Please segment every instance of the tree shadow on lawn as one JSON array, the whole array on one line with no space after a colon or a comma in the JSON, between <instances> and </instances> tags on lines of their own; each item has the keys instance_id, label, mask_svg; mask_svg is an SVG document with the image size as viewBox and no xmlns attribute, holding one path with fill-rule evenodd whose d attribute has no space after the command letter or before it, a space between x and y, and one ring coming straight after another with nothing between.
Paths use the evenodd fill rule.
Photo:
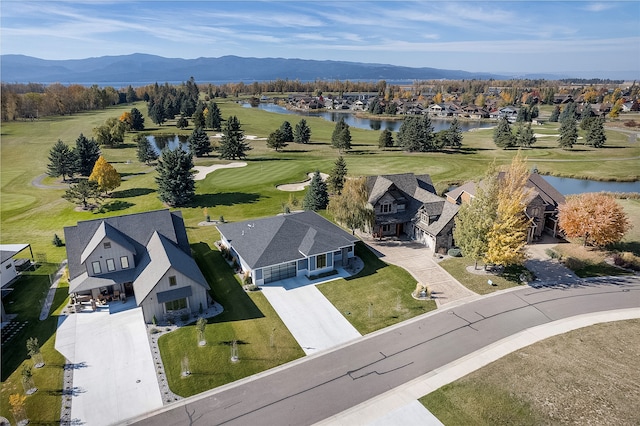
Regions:
<instances>
[{"instance_id":1,"label":"tree shadow on lawn","mask_svg":"<svg viewBox=\"0 0 640 426\"><path fill-rule=\"evenodd\" d=\"M388 266L386 263L381 260L362 242L357 242L355 248L355 253L364 263L364 267L358 274L343 278L347 281L360 278L371 275L375 274L378 270Z\"/></svg>"},{"instance_id":2,"label":"tree shadow on lawn","mask_svg":"<svg viewBox=\"0 0 640 426\"><path fill-rule=\"evenodd\" d=\"M232 206L238 204L252 204L257 202L263 197L259 194L251 193L232 192L232 193L199 194L196 194L193 200L189 203L189 207L195 207L200 208L222 206Z\"/></svg>"},{"instance_id":3,"label":"tree shadow on lawn","mask_svg":"<svg viewBox=\"0 0 640 426\"><path fill-rule=\"evenodd\" d=\"M119 200L115 200L104 205L94 213L99 213L117 211L124 210L128 208L133 207L135 204L128 202Z\"/></svg>"},{"instance_id":4,"label":"tree shadow on lawn","mask_svg":"<svg viewBox=\"0 0 640 426\"><path fill-rule=\"evenodd\" d=\"M213 299L224 307L224 312L210 319L207 323L218 323L251 319L264 318L265 316L242 287L235 277L232 269L228 264L219 251L211 249L207 243L202 242L191 244L195 259L200 269L211 287L210 294Z\"/></svg>"},{"instance_id":5,"label":"tree shadow on lawn","mask_svg":"<svg viewBox=\"0 0 640 426\"><path fill-rule=\"evenodd\" d=\"M154 189L146 188L133 188L129 189L111 192L111 196L114 198L131 198L139 196L147 195L151 193L156 192Z\"/></svg>"}]
</instances>

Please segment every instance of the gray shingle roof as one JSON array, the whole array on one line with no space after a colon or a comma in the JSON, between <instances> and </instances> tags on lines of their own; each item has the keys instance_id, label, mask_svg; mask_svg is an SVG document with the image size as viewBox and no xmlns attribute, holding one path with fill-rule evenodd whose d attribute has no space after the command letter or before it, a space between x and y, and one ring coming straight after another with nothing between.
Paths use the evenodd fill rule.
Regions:
<instances>
[{"instance_id":1,"label":"gray shingle roof","mask_svg":"<svg viewBox=\"0 0 640 426\"><path fill-rule=\"evenodd\" d=\"M89 245L103 223L108 224L126 238L128 242L135 250L136 255L134 260L136 265L146 250L146 246L154 232L158 232L178 245L185 253L190 254L190 249L180 211L171 212L167 209L155 211L77 222L77 225L64 228L65 239L70 279L72 280L87 270L81 263L82 254Z\"/></svg>"},{"instance_id":2,"label":"gray shingle roof","mask_svg":"<svg viewBox=\"0 0 640 426\"><path fill-rule=\"evenodd\" d=\"M252 269L289 262L313 255L337 250L354 244L358 239L316 213L311 211L303 212L235 223L221 224L217 226L219 231L248 265Z\"/></svg>"},{"instance_id":3,"label":"gray shingle roof","mask_svg":"<svg viewBox=\"0 0 640 426\"><path fill-rule=\"evenodd\" d=\"M82 252L80 260L83 264L91 254L105 238L112 240L113 242L130 251L135 253L135 249L133 245L125 236L106 222L102 221L88 244Z\"/></svg>"},{"instance_id":4,"label":"gray shingle roof","mask_svg":"<svg viewBox=\"0 0 640 426\"><path fill-rule=\"evenodd\" d=\"M425 229L430 234L435 236L439 235L444 228L455 216L459 210L459 205L443 201L443 204L439 206L440 213L440 217L435 221L429 224Z\"/></svg>"},{"instance_id":5,"label":"gray shingle roof","mask_svg":"<svg viewBox=\"0 0 640 426\"><path fill-rule=\"evenodd\" d=\"M210 288L195 261L192 257L181 250L170 240L157 232L154 232L146 247L147 251L139 265L137 265L136 270L137 277L133 283L133 286L137 304L140 305L170 268L173 268L188 277L193 281L201 285L206 289Z\"/></svg>"}]
</instances>

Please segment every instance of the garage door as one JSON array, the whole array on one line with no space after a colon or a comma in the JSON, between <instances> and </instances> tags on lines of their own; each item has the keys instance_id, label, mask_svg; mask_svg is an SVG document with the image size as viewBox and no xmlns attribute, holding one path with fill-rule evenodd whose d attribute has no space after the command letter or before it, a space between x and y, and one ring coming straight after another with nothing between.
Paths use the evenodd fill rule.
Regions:
<instances>
[{"instance_id":1,"label":"garage door","mask_svg":"<svg viewBox=\"0 0 640 426\"><path fill-rule=\"evenodd\" d=\"M268 268L264 268L263 271L264 282L267 283L278 281L283 279L295 277L296 275L296 261L288 263L279 265Z\"/></svg>"}]
</instances>

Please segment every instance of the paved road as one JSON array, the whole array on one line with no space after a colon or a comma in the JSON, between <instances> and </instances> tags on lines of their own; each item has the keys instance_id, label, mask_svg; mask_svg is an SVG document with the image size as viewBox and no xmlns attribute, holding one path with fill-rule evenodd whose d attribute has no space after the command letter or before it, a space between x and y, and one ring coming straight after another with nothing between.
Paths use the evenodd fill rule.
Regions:
<instances>
[{"instance_id":1,"label":"paved road","mask_svg":"<svg viewBox=\"0 0 640 426\"><path fill-rule=\"evenodd\" d=\"M636 308L640 306L640 277L617 277L585 281L581 284L525 288L493 295L465 304L439 310L373 334L346 346L295 361L286 366L183 400L140 418L130 420L128 424L155 425L212 425L216 424L247 425L300 425L313 424L350 408L412 380L477 350L528 328L577 315L616 309Z\"/></svg>"}]
</instances>

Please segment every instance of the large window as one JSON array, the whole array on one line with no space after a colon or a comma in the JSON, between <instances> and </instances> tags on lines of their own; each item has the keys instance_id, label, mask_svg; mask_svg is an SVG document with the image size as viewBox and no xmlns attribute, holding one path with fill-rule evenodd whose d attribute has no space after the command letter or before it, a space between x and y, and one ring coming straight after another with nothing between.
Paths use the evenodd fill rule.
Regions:
<instances>
[{"instance_id":1,"label":"large window","mask_svg":"<svg viewBox=\"0 0 640 426\"><path fill-rule=\"evenodd\" d=\"M128 258L127 256L123 256L119 258L121 259L120 260L122 269L128 269L129 267L129 263Z\"/></svg>"},{"instance_id":2,"label":"large window","mask_svg":"<svg viewBox=\"0 0 640 426\"><path fill-rule=\"evenodd\" d=\"M321 269L327 266L327 258L326 254L323 254L316 256L316 267L317 269Z\"/></svg>"},{"instance_id":3,"label":"large window","mask_svg":"<svg viewBox=\"0 0 640 426\"><path fill-rule=\"evenodd\" d=\"M94 261L93 263L92 261L92 265L93 273L95 274L99 274L101 273L101 269L100 262L98 261Z\"/></svg>"},{"instance_id":4,"label":"large window","mask_svg":"<svg viewBox=\"0 0 640 426\"><path fill-rule=\"evenodd\" d=\"M187 308L187 300L186 298L183 298L168 302L164 302L166 312L174 311L178 311Z\"/></svg>"},{"instance_id":5,"label":"large window","mask_svg":"<svg viewBox=\"0 0 640 426\"><path fill-rule=\"evenodd\" d=\"M111 258L106 260L107 270L110 271L115 271L115 264L114 259Z\"/></svg>"},{"instance_id":6,"label":"large window","mask_svg":"<svg viewBox=\"0 0 640 426\"><path fill-rule=\"evenodd\" d=\"M391 204L387 203L383 203L382 205L381 203L380 209L381 213L390 213L392 208Z\"/></svg>"}]
</instances>

